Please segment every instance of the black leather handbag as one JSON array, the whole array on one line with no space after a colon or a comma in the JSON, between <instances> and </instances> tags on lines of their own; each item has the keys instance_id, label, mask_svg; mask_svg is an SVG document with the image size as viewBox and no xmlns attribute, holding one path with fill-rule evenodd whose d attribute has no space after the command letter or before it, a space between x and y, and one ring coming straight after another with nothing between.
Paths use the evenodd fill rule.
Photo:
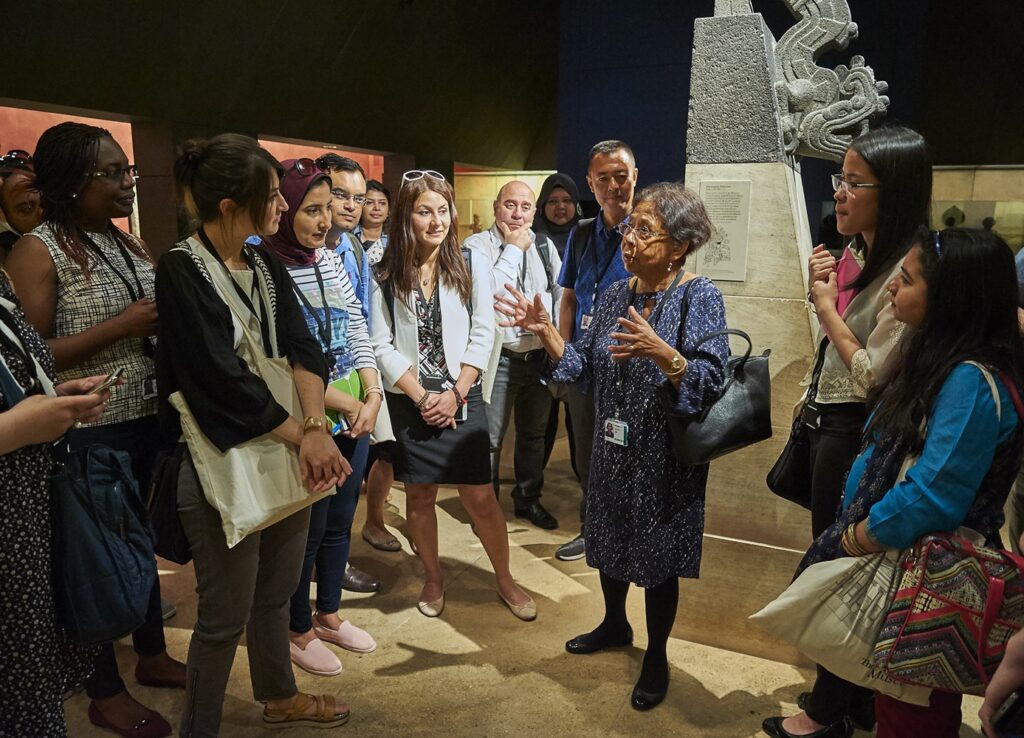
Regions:
<instances>
[{"instance_id":1,"label":"black leather handbag","mask_svg":"<svg viewBox=\"0 0 1024 738\"><path fill-rule=\"evenodd\" d=\"M818 415L815 399L828 341L826 337L819 346L818 357L812 375L812 379L802 411L794 421L789 438L784 449L768 474L766 480L767 485L772 492L783 499L793 502L809 510L811 509L811 473L809 429L813 426Z\"/></svg>"},{"instance_id":2,"label":"black leather handbag","mask_svg":"<svg viewBox=\"0 0 1024 738\"><path fill-rule=\"evenodd\" d=\"M725 368L725 380L723 392L716 401L705 406L701 414L695 417L681 417L670 412L675 404L674 390L669 383L663 383L658 389L660 401L667 414L673 453L677 460L686 465L705 464L723 455L771 437L771 387L769 369L770 348L759 356L751 356L752 342L747 333L736 329L725 329L710 333L695 343L695 348L716 337L734 335L743 338L748 344L743 356L730 356ZM684 331L689 308L689 294L685 294L680 329Z\"/></svg>"}]
</instances>

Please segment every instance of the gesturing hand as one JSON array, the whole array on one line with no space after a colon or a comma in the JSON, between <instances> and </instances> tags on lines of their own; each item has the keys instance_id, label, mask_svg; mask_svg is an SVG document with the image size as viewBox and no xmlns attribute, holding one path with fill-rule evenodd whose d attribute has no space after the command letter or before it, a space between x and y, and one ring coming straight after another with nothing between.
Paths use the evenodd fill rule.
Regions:
<instances>
[{"instance_id":1,"label":"gesturing hand","mask_svg":"<svg viewBox=\"0 0 1024 738\"><path fill-rule=\"evenodd\" d=\"M610 337L619 343L609 345L609 352L614 360L623 360L635 357L653 358L659 354L675 351L666 342L659 337L649 323L638 313L634 307L630 306L627 313L627 317L621 317L616 320L623 330L611 332Z\"/></svg>"},{"instance_id":2,"label":"gesturing hand","mask_svg":"<svg viewBox=\"0 0 1024 738\"><path fill-rule=\"evenodd\" d=\"M540 335L552 323L550 315L543 305L541 294L537 292L532 302L520 291L510 284L506 284L507 295L496 295L495 310L506 316L506 320L498 322L500 326L506 328L517 328Z\"/></svg>"}]
</instances>

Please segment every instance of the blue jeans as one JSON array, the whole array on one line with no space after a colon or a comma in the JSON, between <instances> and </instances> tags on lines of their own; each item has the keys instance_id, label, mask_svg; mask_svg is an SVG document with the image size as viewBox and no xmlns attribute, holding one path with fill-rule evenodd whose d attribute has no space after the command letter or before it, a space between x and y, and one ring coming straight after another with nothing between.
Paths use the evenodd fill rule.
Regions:
<instances>
[{"instance_id":1,"label":"blue jeans","mask_svg":"<svg viewBox=\"0 0 1024 738\"><path fill-rule=\"evenodd\" d=\"M487 408L490 440L492 479L496 494L499 489L499 468L502 445L513 411L516 424L514 467L516 483L511 495L515 503L524 505L540 497L544 482L545 440L552 400L550 390L539 380L545 357L543 350L515 356L503 349L496 371L490 404Z\"/></svg>"},{"instance_id":2,"label":"blue jeans","mask_svg":"<svg viewBox=\"0 0 1024 738\"><path fill-rule=\"evenodd\" d=\"M317 577L317 589L316 608L319 612L332 613L339 610L342 584L350 547L352 523L357 505L369 448L369 437L364 437L356 441L337 435L335 439L339 448L352 467L352 472L334 495L321 500L311 507L309 531L298 587L291 599L289 629L296 633L305 633L313 628L309 599L312 570L315 562Z\"/></svg>"},{"instance_id":3,"label":"blue jeans","mask_svg":"<svg viewBox=\"0 0 1024 738\"><path fill-rule=\"evenodd\" d=\"M142 499L145 504L153 464L159 445L157 415L153 415L122 423L69 430L66 437L71 450L79 450L95 444L102 444L128 453L131 458L133 474L138 482ZM86 692L91 699L106 699L125 691L125 684L120 677L112 643L102 644L94 662L94 671L86 681ZM151 593L145 622L132 634L134 649L139 656L153 656L166 651L161 610L159 576Z\"/></svg>"}]
</instances>

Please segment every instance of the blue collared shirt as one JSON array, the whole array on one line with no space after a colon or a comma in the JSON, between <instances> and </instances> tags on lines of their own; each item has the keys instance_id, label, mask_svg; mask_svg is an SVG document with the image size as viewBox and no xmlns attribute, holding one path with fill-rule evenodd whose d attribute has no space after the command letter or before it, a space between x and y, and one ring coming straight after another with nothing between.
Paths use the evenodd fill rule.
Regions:
<instances>
[{"instance_id":1,"label":"blue collared shirt","mask_svg":"<svg viewBox=\"0 0 1024 738\"><path fill-rule=\"evenodd\" d=\"M592 236L586 244L577 243L575 237L578 225L570 232L558 281L560 286L575 290L576 304L575 324L573 340L580 336L582 329L582 317L592 313L596 299L608 286L630 276L621 257L621 235L613 228L606 227L601 210L597 215ZM577 249L582 249L581 255L577 257Z\"/></svg>"},{"instance_id":2,"label":"blue collared shirt","mask_svg":"<svg viewBox=\"0 0 1024 738\"><path fill-rule=\"evenodd\" d=\"M357 297L361 304L364 317L369 325L370 319L369 303L370 267L369 260L363 252L361 262L361 270L354 251L355 248L363 248L357 237L350 233L342 233L335 251L341 258Z\"/></svg>"}]
</instances>

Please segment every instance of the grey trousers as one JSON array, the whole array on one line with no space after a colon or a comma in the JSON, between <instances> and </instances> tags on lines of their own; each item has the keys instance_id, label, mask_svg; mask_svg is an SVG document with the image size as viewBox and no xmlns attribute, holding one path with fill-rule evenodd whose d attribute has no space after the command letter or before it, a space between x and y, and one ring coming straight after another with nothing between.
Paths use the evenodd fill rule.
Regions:
<instances>
[{"instance_id":1,"label":"grey trousers","mask_svg":"<svg viewBox=\"0 0 1024 738\"><path fill-rule=\"evenodd\" d=\"M591 394L582 392L577 386L569 384L568 389L567 403L572 421L575 444L576 460L576 469L580 477L581 489L580 517L581 525L585 519L587 496L596 422L595 413L595 397Z\"/></svg>"},{"instance_id":2,"label":"grey trousers","mask_svg":"<svg viewBox=\"0 0 1024 738\"><path fill-rule=\"evenodd\" d=\"M198 596L197 620L188 651L186 700L179 733L184 738L214 737L218 736L227 682L243 628L246 633L251 682L256 701L291 698L297 691L289 655L289 601L297 587L308 534L310 514L309 507L263 530L247 536L233 548L227 548L219 513L206 501L190 455L185 455L179 470L178 509L193 554Z\"/></svg>"}]
</instances>

